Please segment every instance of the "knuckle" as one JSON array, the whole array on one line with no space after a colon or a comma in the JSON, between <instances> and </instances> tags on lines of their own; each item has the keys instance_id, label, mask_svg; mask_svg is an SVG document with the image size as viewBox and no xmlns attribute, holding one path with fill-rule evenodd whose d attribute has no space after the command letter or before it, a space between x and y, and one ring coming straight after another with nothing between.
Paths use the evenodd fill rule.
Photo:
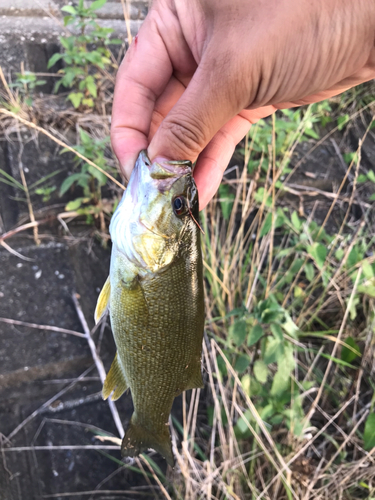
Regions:
<instances>
[{"instance_id":1,"label":"knuckle","mask_svg":"<svg viewBox=\"0 0 375 500\"><path fill-rule=\"evenodd\" d=\"M163 122L163 127L168 135L169 147L173 153L177 155L175 159L195 159L202 150L206 143L206 138L203 129L194 121L185 117L185 118L178 119L172 116L171 118ZM178 155L182 158L177 158Z\"/></svg>"}]
</instances>

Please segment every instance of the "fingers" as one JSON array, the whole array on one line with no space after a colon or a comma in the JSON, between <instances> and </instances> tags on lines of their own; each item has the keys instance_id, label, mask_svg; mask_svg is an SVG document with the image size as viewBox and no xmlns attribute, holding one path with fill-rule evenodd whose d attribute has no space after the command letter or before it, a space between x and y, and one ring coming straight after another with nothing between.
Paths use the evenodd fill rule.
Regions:
<instances>
[{"instance_id":1,"label":"fingers","mask_svg":"<svg viewBox=\"0 0 375 500\"><path fill-rule=\"evenodd\" d=\"M199 207L201 211L204 208L215 194L221 182L223 174L232 156L236 146L248 132L252 124L262 117L266 116L274 111L273 107L269 106L263 109L263 114L260 110L250 111L245 111L233 118L220 129L199 156L194 172L194 177L196 182L199 195Z\"/></svg>"},{"instance_id":2,"label":"fingers","mask_svg":"<svg viewBox=\"0 0 375 500\"><path fill-rule=\"evenodd\" d=\"M148 140L151 141L152 137L154 136L162 121L167 115L171 109L176 103L186 89L186 85L185 85L179 80L176 77L172 76L162 94L158 99L155 104L155 106L150 127Z\"/></svg>"},{"instance_id":3,"label":"fingers","mask_svg":"<svg viewBox=\"0 0 375 500\"><path fill-rule=\"evenodd\" d=\"M156 99L163 91L172 75L172 65L167 51L159 32L155 15L151 11L129 49L118 72L114 96L111 135L113 149L120 162L122 171L128 179L140 149L147 148L150 125Z\"/></svg>"},{"instance_id":4,"label":"fingers","mask_svg":"<svg viewBox=\"0 0 375 500\"><path fill-rule=\"evenodd\" d=\"M222 65L228 60L224 57L214 66L211 60L215 60L214 51L208 49L183 94L161 123L150 143L148 150L151 161L156 157L164 157L172 160L189 160L194 161L215 135L233 116L237 115L244 106L237 98L231 88L230 77L225 80L222 78L223 70L230 74L230 68ZM215 82L214 86L211 82Z\"/></svg>"}]
</instances>

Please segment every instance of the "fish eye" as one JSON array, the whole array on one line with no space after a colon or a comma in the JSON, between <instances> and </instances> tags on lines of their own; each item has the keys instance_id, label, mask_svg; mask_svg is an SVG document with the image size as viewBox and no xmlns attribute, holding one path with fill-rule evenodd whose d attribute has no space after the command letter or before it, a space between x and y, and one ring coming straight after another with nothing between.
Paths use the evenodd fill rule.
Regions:
<instances>
[{"instance_id":1,"label":"fish eye","mask_svg":"<svg viewBox=\"0 0 375 500\"><path fill-rule=\"evenodd\" d=\"M180 216L184 215L187 211L187 203L185 197L181 196L178 196L173 200L172 204L173 210L176 216Z\"/></svg>"}]
</instances>

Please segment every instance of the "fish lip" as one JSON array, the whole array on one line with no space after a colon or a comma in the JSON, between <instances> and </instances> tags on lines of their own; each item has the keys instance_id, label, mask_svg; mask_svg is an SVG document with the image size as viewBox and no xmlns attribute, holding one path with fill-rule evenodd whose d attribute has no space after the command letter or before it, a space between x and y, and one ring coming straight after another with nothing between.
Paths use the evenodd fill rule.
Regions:
<instances>
[{"instance_id":1,"label":"fish lip","mask_svg":"<svg viewBox=\"0 0 375 500\"><path fill-rule=\"evenodd\" d=\"M141 160L143 164L147 166L151 172L151 177L153 168L158 171L162 174L164 173L166 177L174 177L176 176L180 177L186 175L191 174L192 170L192 165L191 161L187 160L176 161L172 161L162 157L156 157L152 163L145 149L140 152Z\"/></svg>"}]
</instances>

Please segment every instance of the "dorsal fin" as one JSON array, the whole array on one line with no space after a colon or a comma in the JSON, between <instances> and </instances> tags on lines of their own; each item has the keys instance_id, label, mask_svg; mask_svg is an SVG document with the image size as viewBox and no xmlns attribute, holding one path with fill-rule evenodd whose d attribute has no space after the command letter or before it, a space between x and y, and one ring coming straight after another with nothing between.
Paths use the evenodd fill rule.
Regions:
<instances>
[{"instance_id":1,"label":"dorsal fin","mask_svg":"<svg viewBox=\"0 0 375 500\"><path fill-rule=\"evenodd\" d=\"M94 316L96 325L99 321L100 321L109 305L110 293L110 280L109 275L102 289L98 298Z\"/></svg>"}]
</instances>

